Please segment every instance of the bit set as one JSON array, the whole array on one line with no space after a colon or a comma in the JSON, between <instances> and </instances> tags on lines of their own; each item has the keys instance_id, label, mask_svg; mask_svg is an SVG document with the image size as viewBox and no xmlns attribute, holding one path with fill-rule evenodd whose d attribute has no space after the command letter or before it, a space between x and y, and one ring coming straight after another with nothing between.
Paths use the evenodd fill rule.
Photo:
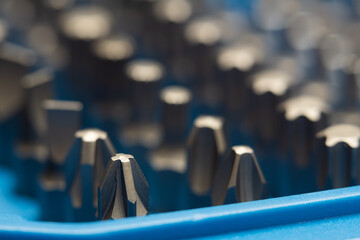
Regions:
<instances>
[{"instance_id":1,"label":"bit set","mask_svg":"<svg viewBox=\"0 0 360 240\"><path fill-rule=\"evenodd\" d=\"M268 238L287 239L291 238L350 239L359 237L360 205L360 171L360 77L360 3L356 0L248 0L244 1L226 0L0 0L0 239L31 239L111 239L246 238L251 239Z\"/></svg>"}]
</instances>

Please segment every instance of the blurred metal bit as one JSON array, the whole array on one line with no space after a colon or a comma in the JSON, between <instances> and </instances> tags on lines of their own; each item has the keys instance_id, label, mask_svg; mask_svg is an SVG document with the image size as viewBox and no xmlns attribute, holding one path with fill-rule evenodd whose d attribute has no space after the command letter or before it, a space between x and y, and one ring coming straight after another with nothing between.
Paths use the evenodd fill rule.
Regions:
<instances>
[{"instance_id":1,"label":"blurred metal bit","mask_svg":"<svg viewBox=\"0 0 360 240\"><path fill-rule=\"evenodd\" d=\"M360 62L358 57L354 54L347 54L341 55L333 56L331 64L328 69L329 78L331 89L331 97L332 104L335 109L347 110L348 109L356 109L359 105L359 97L360 87L358 83L358 75L360 72Z\"/></svg>"},{"instance_id":2,"label":"blurred metal bit","mask_svg":"<svg viewBox=\"0 0 360 240\"><path fill-rule=\"evenodd\" d=\"M95 54L101 59L111 61L120 61L128 59L134 54L135 50L135 43L133 38L129 35L123 33L121 34L112 35L105 37L101 38L97 40L93 43L92 48Z\"/></svg>"},{"instance_id":3,"label":"blurred metal bit","mask_svg":"<svg viewBox=\"0 0 360 240\"><path fill-rule=\"evenodd\" d=\"M322 140L318 150L322 152L321 159L326 168L327 166L327 177L329 178L331 187L335 188L348 187L353 179L357 185L360 183L359 174L359 166L360 168L359 157L360 129L358 126L349 124L335 124L323 130L316 135L317 138Z\"/></svg>"},{"instance_id":4,"label":"blurred metal bit","mask_svg":"<svg viewBox=\"0 0 360 240\"><path fill-rule=\"evenodd\" d=\"M224 76L222 87L224 88L224 97L226 106L231 114L240 114L244 109L248 95L248 91L246 83L252 74L259 69L262 64L264 59L264 55L262 43L258 36L252 35L248 35L239 41L228 45L219 49L217 56L217 66L219 70Z\"/></svg>"},{"instance_id":5,"label":"blurred metal bit","mask_svg":"<svg viewBox=\"0 0 360 240\"><path fill-rule=\"evenodd\" d=\"M155 104L157 97L159 85L160 81L165 77L164 67L158 62L154 60L137 59L139 60L134 60L128 63L125 70L128 78L130 79L132 87L131 100L133 108L133 119L138 122L152 122L154 118L155 108Z\"/></svg>"},{"instance_id":6,"label":"blurred metal bit","mask_svg":"<svg viewBox=\"0 0 360 240\"><path fill-rule=\"evenodd\" d=\"M235 188L237 202L241 202L257 200L267 197L267 184L252 148L245 146L237 145L239 146L233 146L227 156L222 161L220 164L215 177L212 195L212 205L222 205L229 193L229 189Z\"/></svg>"},{"instance_id":7,"label":"blurred metal bit","mask_svg":"<svg viewBox=\"0 0 360 240\"><path fill-rule=\"evenodd\" d=\"M50 161L56 165L62 165L64 162L69 149L72 143L75 132L80 129L82 120L82 110L83 106L80 102L72 101L50 100L45 100L42 105L46 111L47 131L47 140L49 148L50 156Z\"/></svg>"},{"instance_id":8,"label":"blurred metal bit","mask_svg":"<svg viewBox=\"0 0 360 240\"><path fill-rule=\"evenodd\" d=\"M324 67L321 59L320 42L328 30L325 24L322 19L318 16L310 12L302 11L296 14L291 18L289 26L287 32L287 37L289 41L291 46L295 51L296 56L300 67L302 71L302 78L308 79L309 78L319 77L323 73Z\"/></svg>"},{"instance_id":9,"label":"blurred metal bit","mask_svg":"<svg viewBox=\"0 0 360 240\"><path fill-rule=\"evenodd\" d=\"M54 75L50 69L44 68L25 75L21 81L21 86L25 89L26 93L26 105L27 117L30 122L30 126L26 126L29 128L33 128L35 135L34 137L43 142L47 131L47 123L44 109L42 104L44 100L54 98L53 79Z\"/></svg>"},{"instance_id":10,"label":"blurred metal bit","mask_svg":"<svg viewBox=\"0 0 360 240\"><path fill-rule=\"evenodd\" d=\"M156 0L158 1L154 1L153 9L154 15L156 18L160 20L165 22L182 23L189 19L192 13L192 8L191 3L187 0Z\"/></svg>"},{"instance_id":11,"label":"blurred metal bit","mask_svg":"<svg viewBox=\"0 0 360 240\"><path fill-rule=\"evenodd\" d=\"M165 136L165 141L169 142L178 143L183 143L187 129L189 117L189 107L192 96L191 92L186 88L179 86L168 86L160 91L160 97L162 104L162 114L161 121L163 125Z\"/></svg>"},{"instance_id":12,"label":"blurred metal bit","mask_svg":"<svg viewBox=\"0 0 360 240\"><path fill-rule=\"evenodd\" d=\"M129 95L128 91L130 83L125 74L125 68L126 64L134 55L136 51L136 44L134 39L129 35L125 33L120 33L118 34L110 35L99 39L93 42L92 47L92 51L96 58L96 68L95 73L96 90L94 93L94 97L103 100L126 99Z\"/></svg>"},{"instance_id":13,"label":"blurred metal bit","mask_svg":"<svg viewBox=\"0 0 360 240\"><path fill-rule=\"evenodd\" d=\"M276 69L267 69L255 74L250 80L251 89L255 97L253 104L251 107L254 108L252 112L254 116L249 116L256 124L256 129L262 139L268 141L275 140L278 135L280 121L280 117L276 107L289 95L290 91L296 82L293 76L284 71Z\"/></svg>"},{"instance_id":14,"label":"blurred metal bit","mask_svg":"<svg viewBox=\"0 0 360 240\"><path fill-rule=\"evenodd\" d=\"M154 1L153 10L154 17L157 19L158 23L156 27L154 27L155 34L152 34L151 38L152 38L154 42L155 48L162 52L169 60L172 64L176 63L176 58L180 58L184 57L185 45L185 40L183 32L185 24L190 18L193 10L191 4L188 0L158 0ZM160 34L167 31L167 34Z\"/></svg>"},{"instance_id":15,"label":"blurred metal bit","mask_svg":"<svg viewBox=\"0 0 360 240\"><path fill-rule=\"evenodd\" d=\"M98 129L83 129L85 130L80 130L75 133L75 140L65 160L65 171L67 191L69 193L71 205L69 220L76 221L91 221L96 219L96 210L98 206L97 188L98 188L102 175L108 162L115 153L115 150L106 133Z\"/></svg>"},{"instance_id":16,"label":"blurred metal bit","mask_svg":"<svg viewBox=\"0 0 360 240\"><path fill-rule=\"evenodd\" d=\"M284 113L285 125L281 127L281 131L287 136L285 145L287 145L290 152L295 161L295 166L302 168L308 168L310 157L314 149L314 138L316 133L327 126L328 118L330 107L323 99L312 96L301 95L303 96L294 97L287 100L279 105L279 110Z\"/></svg>"},{"instance_id":17,"label":"blurred metal bit","mask_svg":"<svg viewBox=\"0 0 360 240\"><path fill-rule=\"evenodd\" d=\"M205 195L210 191L218 166L220 156L225 152L227 143L225 138L224 121L221 117L206 115L203 116L200 116L195 119L193 128L188 139L187 145L188 151L188 174L191 190L197 195Z\"/></svg>"},{"instance_id":18,"label":"blurred metal bit","mask_svg":"<svg viewBox=\"0 0 360 240\"><path fill-rule=\"evenodd\" d=\"M187 167L186 156L186 152L185 148L181 145L175 145L165 144L150 153L150 164L153 169L158 172L163 171L169 171L176 172L180 174L181 174L185 173Z\"/></svg>"},{"instance_id":19,"label":"blurred metal bit","mask_svg":"<svg viewBox=\"0 0 360 240\"><path fill-rule=\"evenodd\" d=\"M0 122L7 120L19 111L23 105L25 96L24 90L21 85L21 80L29 70L29 68L35 64L36 60L34 53L30 50L7 42L0 43Z\"/></svg>"},{"instance_id":20,"label":"blurred metal bit","mask_svg":"<svg viewBox=\"0 0 360 240\"><path fill-rule=\"evenodd\" d=\"M99 204L98 209L98 215L100 220L117 219L134 216L143 216L149 214L149 186L147 181L136 161L132 155L126 154L117 154L111 158L106 168L98 190L98 200Z\"/></svg>"},{"instance_id":21,"label":"blurred metal bit","mask_svg":"<svg viewBox=\"0 0 360 240\"><path fill-rule=\"evenodd\" d=\"M73 8L63 13L60 19L60 27L62 31L68 38L81 40L86 41L94 40L108 35L111 30L111 17L109 13L103 8L91 5L87 5L79 7Z\"/></svg>"}]
</instances>

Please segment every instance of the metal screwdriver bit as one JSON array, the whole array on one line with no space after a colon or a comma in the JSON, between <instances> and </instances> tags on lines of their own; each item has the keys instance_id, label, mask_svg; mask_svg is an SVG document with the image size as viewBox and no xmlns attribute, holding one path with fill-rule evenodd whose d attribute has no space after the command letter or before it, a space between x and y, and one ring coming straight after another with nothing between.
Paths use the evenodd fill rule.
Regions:
<instances>
[{"instance_id":1,"label":"metal screwdriver bit","mask_svg":"<svg viewBox=\"0 0 360 240\"><path fill-rule=\"evenodd\" d=\"M313 152L314 142L314 138L317 132L326 127L328 119L328 115L330 108L328 104L322 99L311 96L302 95L304 96L292 97L279 105L279 110L283 111L286 123L282 128L282 132L287 136L287 143L288 149L292 154L292 156L295 160L295 165L301 168L305 168L308 166L311 154Z\"/></svg>"},{"instance_id":2,"label":"metal screwdriver bit","mask_svg":"<svg viewBox=\"0 0 360 240\"><path fill-rule=\"evenodd\" d=\"M355 184L359 184L359 157L360 129L358 126L349 124L335 124L323 130L315 136L322 141L318 150L322 153L320 161L323 165L319 167L327 170L327 174L324 174L320 177L325 178L327 177L330 181L330 187L335 188L347 187L354 181ZM322 178L322 182L326 181Z\"/></svg>"},{"instance_id":3,"label":"metal screwdriver bit","mask_svg":"<svg viewBox=\"0 0 360 240\"><path fill-rule=\"evenodd\" d=\"M130 79L132 87L131 99L133 108L133 120L137 122L152 122L154 118L155 108L155 101L158 93L158 89L160 81L164 78L164 68L158 61L152 60L138 59L140 60L134 60L128 63L126 67L126 76Z\"/></svg>"},{"instance_id":4,"label":"metal screwdriver bit","mask_svg":"<svg viewBox=\"0 0 360 240\"><path fill-rule=\"evenodd\" d=\"M255 74L250 81L251 89L254 95L254 100L253 107L256 108L252 111L254 115L250 116L255 123L256 121L256 129L262 140L271 141L277 138L279 123L280 125L280 118L277 107L289 94L292 87L296 83L293 77L284 71L276 69L267 69Z\"/></svg>"},{"instance_id":5,"label":"metal screwdriver bit","mask_svg":"<svg viewBox=\"0 0 360 240\"><path fill-rule=\"evenodd\" d=\"M68 68L69 72L69 79L63 79L69 81L64 83L69 90L68 91L73 95L72 98L83 100L85 104L93 100L89 97L96 93L97 85L94 76L96 76L96 64L95 57L91 49L92 44L95 40L100 39L109 35L112 27L112 19L110 13L105 9L92 5L85 4L81 6L70 9L61 14L59 21L60 27L60 38L69 52L69 64Z\"/></svg>"},{"instance_id":6,"label":"metal screwdriver bit","mask_svg":"<svg viewBox=\"0 0 360 240\"><path fill-rule=\"evenodd\" d=\"M53 74L50 69L44 68L26 75L22 80L21 83L26 92L26 113L27 117L30 122L30 126L25 126L29 128L34 128L34 132L35 136L30 140L40 141L44 141L45 136L47 131L47 126L45 112L42 104L44 100L48 99L52 99L54 94L53 89Z\"/></svg>"},{"instance_id":7,"label":"metal screwdriver bit","mask_svg":"<svg viewBox=\"0 0 360 240\"><path fill-rule=\"evenodd\" d=\"M224 85L223 83L225 103L229 111L229 114L238 114L244 111L246 101L248 100L247 82L252 74L259 69L264 59L261 40L256 35L248 35L238 42L226 46L219 49L217 56L217 65L219 70L222 74L224 79Z\"/></svg>"},{"instance_id":8,"label":"metal screwdriver bit","mask_svg":"<svg viewBox=\"0 0 360 240\"><path fill-rule=\"evenodd\" d=\"M143 216L149 214L149 185L141 170L133 156L128 154L117 154L112 157L108 164L98 189L98 215L101 220L112 219L117 219L134 216Z\"/></svg>"},{"instance_id":9,"label":"metal screwdriver bit","mask_svg":"<svg viewBox=\"0 0 360 240\"><path fill-rule=\"evenodd\" d=\"M7 120L19 111L23 105L24 97L24 91L21 85L21 80L28 72L30 67L34 65L36 61L36 58L34 54L31 50L10 43L4 42L0 46L0 122Z\"/></svg>"},{"instance_id":10,"label":"metal screwdriver bit","mask_svg":"<svg viewBox=\"0 0 360 240\"><path fill-rule=\"evenodd\" d=\"M82 104L78 102L55 100L46 100L41 104L45 111L45 118L47 127L46 136L47 148L49 153L47 159L47 163L44 168L39 177L39 186L40 190L38 194L43 210L43 220L62 221L66 219L66 193L66 183L64 171L64 161L73 140L75 132L81 127L81 118Z\"/></svg>"},{"instance_id":11,"label":"metal screwdriver bit","mask_svg":"<svg viewBox=\"0 0 360 240\"><path fill-rule=\"evenodd\" d=\"M123 99L128 97L129 82L125 75L125 65L131 58L135 54L136 48L135 42L133 38L127 34L122 33L120 34L112 35L96 40L92 45L92 51L94 52L96 60L96 69L95 82L97 82L97 89L95 92L95 98L101 98L98 100L116 100Z\"/></svg>"},{"instance_id":12,"label":"metal screwdriver bit","mask_svg":"<svg viewBox=\"0 0 360 240\"><path fill-rule=\"evenodd\" d=\"M359 105L359 96L360 88L357 81L359 70L360 70L359 59L355 54L344 54L333 56L333 58L328 69L329 79L331 88L331 92L332 98L331 97L332 104L335 109L347 110L352 109L356 109Z\"/></svg>"},{"instance_id":13,"label":"metal screwdriver bit","mask_svg":"<svg viewBox=\"0 0 360 240\"><path fill-rule=\"evenodd\" d=\"M266 197L267 192L266 181L254 153L253 149L247 146L237 145L239 146L233 146L230 151L220 164L214 181L214 185L212 195L212 205L222 205L230 191L230 189L235 188L236 196L236 201L239 202L258 200Z\"/></svg>"},{"instance_id":14,"label":"metal screwdriver bit","mask_svg":"<svg viewBox=\"0 0 360 240\"><path fill-rule=\"evenodd\" d=\"M191 92L187 89L183 87L179 86L170 86L161 90L160 94L160 98L162 103L163 108L162 113L162 117L161 121L163 125L165 137L165 141L175 143L180 143L184 141L185 134L186 134L189 110L189 106L192 96Z\"/></svg>"},{"instance_id":15,"label":"metal screwdriver bit","mask_svg":"<svg viewBox=\"0 0 360 240\"><path fill-rule=\"evenodd\" d=\"M191 190L197 195L205 195L210 191L215 175L216 169L217 171L220 156L225 152L227 143L225 138L224 121L221 117L206 115L203 116L200 116L195 119L193 128L191 132L187 143L188 153L188 174Z\"/></svg>"},{"instance_id":16,"label":"metal screwdriver bit","mask_svg":"<svg viewBox=\"0 0 360 240\"><path fill-rule=\"evenodd\" d=\"M76 221L91 221L96 219L96 210L98 206L97 188L98 188L102 175L108 162L115 153L115 150L106 133L98 129L83 129L85 130L80 130L75 133L75 140L65 160L65 171L67 191L69 193L71 206L69 220Z\"/></svg>"},{"instance_id":17,"label":"metal screwdriver bit","mask_svg":"<svg viewBox=\"0 0 360 240\"><path fill-rule=\"evenodd\" d=\"M47 140L49 148L50 160L53 164L58 165L63 165L66 155L72 143L75 132L81 128L82 122L82 111L83 107L80 102L72 101L50 100L46 100L43 102L43 106L46 112L47 118Z\"/></svg>"}]
</instances>

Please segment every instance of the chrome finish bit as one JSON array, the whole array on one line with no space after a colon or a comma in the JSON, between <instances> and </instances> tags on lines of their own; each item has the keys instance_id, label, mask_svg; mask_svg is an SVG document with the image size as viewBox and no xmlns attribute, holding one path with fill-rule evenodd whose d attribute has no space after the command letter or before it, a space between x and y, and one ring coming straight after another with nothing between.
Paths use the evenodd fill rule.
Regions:
<instances>
[{"instance_id":1,"label":"chrome finish bit","mask_svg":"<svg viewBox=\"0 0 360 240\"><path fill-rule=\"evenodd\" d=\"M281 130L287 137L286 143L288 151L292 154L295 161L295 166L302 168L306 168L309 163L310 157L314 149L314 138L316 133L327 126L328 116L330 109L329 105L323 99L315 97L303 95L303 96L294 97L287 100L279 105L279 110L284 113L285 122L285 126L281 126Z\"/></svg>"},{"instance_id":2,"label":"chrome finish bit","mask_svg":"<svg viewBox=\"0 0 360 240\"><path fill-rule=\"evenodd\" d=\"M157 98L159 83L164 77L164 68L158 61L152 60L138 59L140 60L134 60L128 63L125 69L127 77L130 79L132 87L131 99L134 112L133 113L133 117L134 121L141 122L152 122L154 118L155 108L155 102Z\"/></svg>"},{"instance_id":3,"label":"chrome finish bit","mask_svg":"<svg viewBox=\"0 0 360 240\"><path fill-rule=\"evenodd\" d=\"M96 73L94 77L96 84L95 98L100 98L100 100L116 100L120 99L122 100L127 98L129 94L128 90L130 84L125 75L125 65L133 56L135 54L136 48L135 40L127 34L122 33L120 34L111 35L97 40L92 44L92 52L94 53L96 60Z\"/></svg>"},{"instance_id":4,"label":"chrome finish bit","mask_svg":"<svg viewBox=\"0 0 360 240\"><path fill-rule=\"evenodd\" d=\"M330 181L331 187L336 188L346 187L350 185L353 179L356 184L360 184L359 177L359 161L360 153L359 149L360 139L360 129L358 126L349 124L335 124L323 130L316 135L317 138L322 140L318 150L323 153L320 160L324 164L323 168L327 169L327 176Z\"/></svg>"},{"instance_id":5,"label":"chrome finish bit","mask_svg":"<svg viewBox=\"0 0 360 240\"><path fill-rule=\"evenodd\" d=\"M280 117L276 107L289 95L291 89L296 83L293 77L284 71L276 69L268 69L255 74L252 78L250 82L252 92L254 96L254 102L252 106L253 110L253 116L250 116L252 120L256 123L256 129L262 140L269 141L275 140L278 136L278 130L280 122Z\"/></svg>"},{"instance_id":6,"label":"chrome finish bit","mask_svg":"<svg viewBox=\"0 0 360 240\"><path fill-rule=\"evenodd\" d=\"M0 123L8 119L18 112L22 108L24 101L25 94L23 89L21 86L21 80L27 73L30 67L34 65L36 61L36 58L34 54L31 50L12 44L6 42L0 43Z\"/></svg>"},{"instance_id":7,"label":"chrome finish bit","mask_svg":"<svg viewBox=\"0 0 360 240\"><path fill-rule=\"evenodd\" d=\"M260 39L254 35L248 35L238 42L226 46L219 49L216 60L218 69L223 76L224 82L221 86L224 88L224 100L230 114L234 114L235 111L238 114L244 111L246 101L248 100L248 89L247 82L252 74L262 65L264 59L263 50L262 52L263 47Z\"/></svg>"},{"instance_id":8,"label":"chrome finish bit","mask_svg":"<svg viewBox=\"0 0 360 240\"><path fill-rule=\"evenodd\" d=\"M47 140L49 148L50 160L53 164L58 165L63 165L66 156L69 150L72 143L75 132L81 128L82 122L82 111L83 107L80 102L72 101L50 100L46 100L43 102L43 106L46 112L47 118Z\"/></svg>"},{"instance_id":9,"label":"chrome finish bit","mask_svg":"<svg viewBox=\"0 0 360 240\"><path fill-rule=\"evenodd\" d=\"M165 88L160 91L160 98L163 106L162 113L161 121L164 129L165 139L166 142L178 143L182 143L184 140L188 124L189 114L189 107L192 96L191 92L186 88L179 86L170 86Z\"/></svg>"},{"instance_id":10,"label":"chrome finish bit","mask_svg":"<svg viewBox=\"0 0 360 240\"><path fill-rule=\"evenodd\" d=\"M26 75L21 81L21 86L25 89L26 93L26 112L27 117L30 122L30 126L26 126L34 129L35 135L36 140L44 141L45 136L47 131L47 125L46 120L45 111L42 104L44 100L48 99L52 99L54 94L53 91L53 74L50 70L45 68L31 73Z\"/></svg>"},{"instance_id":11,"label":"chrome finish bit","mask_svg":"<svg viewBox=\"0 0 360 240\"><path fill-rule=\"evenodd\" d=\"M67 191L69 193L71 205L69 220L78 221L91 221L96 219L96 210L98 206L97 188L98 188L102 175L108 162L115 153L115 150L106 133L98 129L83 129L85 130L80 130L75 133L75 140L65 160L65 175Z\"/></svg>"},{"instance_id":12,"label":"chrome finish bit","mask_svg":"<svg viewBox=\"0 0 360 240\"><path fill-rule=\"evenodd\" d=\"M340 55L332 56L332 61L329 60L328 69L327 68L330 82L332 99L331 97L332 104L335 109L347 110L352 109L356 109L359 105L359 97L360 87L358 83L358 75L360 68L360 62L358 57L354 54L342 54Z\"/></svg>"},{"instance_id":13,"label":"chrome finish bit","mask_svg":"<svg viewBox=\"0 0 360 240\"><path fill-rule=\"evenodd\" d=\"M149 214L149 187L148 183L136 161L132 155L124 154L117 154L111 158L106 168L98 189L98 215L101 220L113 219L117 219L134 216L143 216Z\"/></svg>"},{"instance_id":14,"label":"chrome finish bit","mask_svg":"<svg viewBox=\"0 0 360 240\"><path fill-rule=\"evenodd\" d=\"M188 153L188 176L191 190L197 195L206 195L210 190L212 186L216 170L217 170L220 156L226 151L226 142L224 126L224 120L219 117L207 115L203 116L200 116L195 119L193 128L191 132L187 143Z\"/></svg>"},{"instance_id":15,"label":"chrome finish bit","mask_svg":"<svg viewBox=\"0 0 360 240\"><path fill-rule=\"evenodd\" d=\"M267 184L261 169L255 156L253 149L247 146L237 145L239 146L233 146L227 156L222 161L218 168L214 182L214 185L212 193L212 205L222 205L229 194L229 189L235 188L237 202L241 202L257 200L265 198L267 193Z\"/></svg>"}]
</instances>

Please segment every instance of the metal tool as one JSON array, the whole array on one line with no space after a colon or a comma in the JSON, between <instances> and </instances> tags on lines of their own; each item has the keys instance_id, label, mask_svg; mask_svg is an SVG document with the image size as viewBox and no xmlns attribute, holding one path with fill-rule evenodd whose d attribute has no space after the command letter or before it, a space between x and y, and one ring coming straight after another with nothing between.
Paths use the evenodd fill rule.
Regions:
<instances>
[{"instance_id":1,"label":"metal tool","mask_svg":"<svg viewBox=\"0 0 360 240\"><path fill-rule=\"evenodd\" d=\"M300 168L304 168L309 164L310 158L314 145L314 138L316 133L327 126L328 114L330 110L330 106L326 102L319 98L303 95L305 96L292 97L279 105L279 110L283 112L286 121L286 125L281 127L280 132L284 133L287 137L287 148L289 152L292 152L292 156L295 161L296 166Z\"/></svg>"},{"instance_id":2,"label":"metal tool","mask_svg":"<svg viewBox=\"0 0 360 240\"><path fill-rule=\"evenodd\" d=\"M42 143L48 148L47 162L43 163L44 166L39 176L37 171L33 177L39 181L38 197L41 203L42 209L42 218L45 220L62 221L66 220L66 184L64 168L65 157L67 155L73 140L75 132L81 128L82 122L82 110L83 106L80 102L55 100L45 100L42 104L46 114L46 143ZM25 170L25 171L29 171L30 168Z\"/></svg>"},{"instance_id":3,"label":"metal tool","mask_svg":"<svg viewBox=\"0 0 360 240\"><path fill-rule=\"evenodd\" d=\"M277 110L277 106L289 96L291 89L296 83L296 81L293 76L284 71L276 69L266 69L253 75L250 81L251 90L254 96L253 102L251 108L253 108L252 115L246 117L251 118L256 124L255 130L259 134L259 138L263 141L267 142L274 141L278 136L280 121L280 116Z\"/></svg>"},{"instance_id":4,"label":"metal tool","mask_svg":"<svg viewBox=\"0 0 360 240\"><path fill-rule=\"evenodd\" d=\"M154 122L155 103L155 99L156 99L160 81L164 78L165 73L164 68L160 63L154 60L138 59L139 60L134 60L128 63L126 67L126 76L130 79L131 83L132 90L131 97L131 102L133 105L133 119L138 122Z\"/></svg>"},{"instance_id":5,"label":"metal tool","mask_svg":"<svg viewBox=\"0 0 360 240\"><path fill-rule=\"evenodd\" d=\"M98 129L83 129L85 130L80 130L75 133L75 139L65 161L65 168L66 190L70 197L70 204L67 219L71 221L92 221L96 219L96 210L98 207L98 202L97 189L99 185L106 166L114 154L115 156L115 150L106 133Z\"/></svg>"},{"instance_id":6,"label":"metal tool","mask_svg":"<svg viewBox=\"0 0 360 240\"><path fill-rule=\"evenodd\" d=\"M320 183L325 183L327 178L329 181L329 187L336 188L346 187L352 184L359 184L359 157L360 129L358 126L349 124L335 124L319 132L316 136L320 141L318 148L320 158L319 160L320 166L323 170L320 174Z\"/></svg>"},{"instance_id":7,"label":"metal tool","mask_svg":"<svg viewBox=\"0 0 360 240\"><path fill-rule=\"evenodd\" d=\"M143 216L149 214L149 185L141 170L133 156L128 154L117 154L111 158L105 170L101 181L100 181L98 193L98 215L100 220L117 219L134 216Z\"/></svg>"},{"instance_id":8,"label":"metal tool","mask_svg":"<svg viewBox=\"0 0 360 240\"><path fill-rule=\"evenodd\" d=\"M246 103L249 99L249 91L247 83L252 75L261 68L261 66L264 60L262 40L257 36L248 34L247 36L235 43L229 44L220 48L217 54L217 60L216 58L217 67L220 73L219 77L221 81L219 84L223 90L224 101L226 105L230 118L234 117L237 122L236 115L244 115L245 111Z\"/></svg>"},{"instance_id":9,"label":"metal tool","mask_svg":"<svg viewBox=\"0 0 360 240\"><path fill-rule=\"evenodd\" d=\"M129 97L129 92L126 90L130 88L130 83L125 74L125 66L134 55L136 51L136 47L135 40L129 35L125 33L118 34L112 35L96 40L92 45L92 51L95 55L96 69L94 78L97 88L94 93L95 95L96 101L123 100Z\"/></svg>"},{"instance_id":10,"label":"metal tool","mask_svg":"<svg viewBox=\"0 0 360 240\"><path fill-rule=\"evenodd\" d=\"M197 195L206 195L211 189L218 166L221 155L225 152L227 143L226 140L224 126L224 121L221 117L206 115L195 118L194 125L187 142L188 154L188 175L191 191Z\"/></svg>"},{"instance_id":11,"label":"metal tool","mask_svg":"<svg viewBox=\"0 0 360 240\"><path fill-rule=\"evenodd\" d=\"M214 180L214 185L212 193L212 205L223 205L226 199L231 199L231 194L234 187L236 194L236 202L243 202L257 200L267 197L267 183L254 153L253 149L248 146L239 145L237 146L233 146L225 158L221 161Z\"/></svg>"},{"instance_id":12,"label":"metal tool","mask_svg":"<svg viewBox=\"0 0 360 240\"><path fill-rule=\"evenodd\" d=\"M170 143L183 143L185 138L189 120L189 107L192 96L191 92L186 88L179 86L168 86L160 91L160 97L162 104L162 108L161 121L164 129L165 139L164 137L165 142Z\"/></svg>"}]
</instances>

